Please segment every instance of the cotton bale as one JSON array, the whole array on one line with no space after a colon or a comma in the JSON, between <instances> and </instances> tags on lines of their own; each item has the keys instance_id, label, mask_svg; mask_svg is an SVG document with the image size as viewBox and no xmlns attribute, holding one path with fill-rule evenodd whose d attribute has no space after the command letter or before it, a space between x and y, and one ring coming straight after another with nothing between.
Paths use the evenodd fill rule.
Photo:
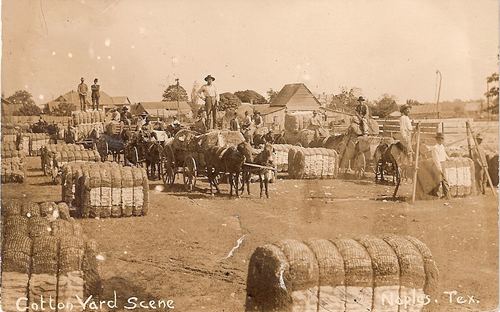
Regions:
<instances>
[{"instance_id":1,"label":"cotton bale","mask_svg":"<svg viewBox=\"0 0 500 312\"><path fill-rule=\"evenodd\" d=\"M111 187L112 189L111 178L112 180L110 171L106 168L102 168L100 171L101 175L101 198L100 203L101 207L100 216L104 218L112 217L111 216L112 198Z\"/></svg>"},{"instance_id":2,"label":"cotton bale","mask_svg":"<svg viewBox=\"0 0 500 312\"><path fill-rule=\"evenodd\" d=\"M133 212L134 200L133 194L134 182L131 167L120 167L122 179L122 188L121 192L122 196L122 215L128 217L132 216Z\"/></svg>"},{"instance_id":3,"label":"cotton bale","mask_svg":"<svg viewBox=\"0 0 500 312\"><path fill-rule=\"evenodd\" d=\"M120 168L115 167L110 168L111 182L111 217L121 217L122 213L122 180Z\"/></svg>"},{"instance_id":4,"label":"cotton bale","mask_svg":"<svg viewBox=\"0 0 500 312\"><path fill-rule=\"evenodd\" d=\"M29 273L31 264L32 240L28 235L12 234L11 236L10 234L5 236L3 240L2 257L2 271L8 272L12 272Z\"/></svg>"},{"instance_id":5,"label":"cotton bale","mask_svg":"<svg viewBox=\"0 0 500 312\"><path fill-rule=\"evenodd\" d=\"M287 240L258 247L251 256L248 270L246 311L378 311L391 312L402 311L397 299L416 294L416 299L408 304L404 311L422 311L425 293L436 287L438 276L437 269L428 248L416 238L390 235L381 236L364 236L353 239L346 238L331 240L310 240L304 243L292 240Z\"/></svg>"},{"instance_id":6,"label":"cotton bale","mask_svg":"<svg viewBox=\"0 0 500 312\"><path fill-rule=\"evenodd\" d=\"M132 170L133 186L133 210L132 212L134 216L141 216L142 214L142 209L144 197L143 184L143 176L142 171L143 169L137 167L133 167Z\"/></svg>"},{"instance_id":7,"label":"cotton bale","mask_svg":"<svg viewBox=\"0 0 500 312\"><path fill-rule=\"evenodd\" d=\"M6 272L4 269L1 274L2 288L1 294L2 298L1 299L2 311L6 312L10 312L25 311L27 308L27 301L17 299L22 298L28 298L28 291L29 276L27 273L11 272Z\"/></svg>"}]
</instances>

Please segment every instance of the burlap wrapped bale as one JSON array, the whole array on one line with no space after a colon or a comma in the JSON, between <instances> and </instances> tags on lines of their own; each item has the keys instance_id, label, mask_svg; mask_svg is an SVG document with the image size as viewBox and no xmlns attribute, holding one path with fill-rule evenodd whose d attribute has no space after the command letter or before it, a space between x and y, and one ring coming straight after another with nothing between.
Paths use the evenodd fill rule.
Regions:
<instances>
[{"instance_id":1,"label":"burlap wrapped bale","mask_svg":"<svg viewBox=\"0 0 500 312\"><path fill-rule=\"evenodd\" d=\"M63 302L66 304L64 309L57 310L63 312L78 311L76 312L83 311L83 308L79 302L77 298L84 298L84 290L85 282L83 278L83 272L79 270L65 273L58 274L57 289L58 302Z\"/></svg>"},{"instance_id":2,"label":"burlap wrapped bale","mask_svg":"<svg viewBox=\"0 0 500 312\"><path fill-rule=\"evenodd\" d=\"M29 273L31 265L32 243L32 239L26 235L13 234L4 237L3 243L2 256L2 271L9 272Z\"/></svg>"},{"instance_id":3,"label":"burlap wrapped bale","mask_svg":"<svg viewBox=\"0 0 500 312\"><path fill-rule=\"evenodd\" d=\"M48 202L42 202L44 203L40 203L39 208L40 206L40 216L43 217L48 217L52 215L52 205Z\"/></svg>"},{"instance_id":4,"label":"burlap wrapped bale","mask_svg":"<svg viewBox=\"0 0 500 312\"><path fill-rule=\"evenodd\" d=\"M94 240L90 240L85 243L84 255L82 265L83 276L85 281L84 290L84 295L87 296L91 295L98 296L101 294L102 288L101 284L99 264L97 260L97 245Z\"/></svg>"},{"instance_id":5,"label":"burlap wrapped bale","mask_svg":"<svg viewBox=\"0 0 500 312\"><path fill-rule=\"evenodd\" d=\"M406 238L394 235L385 235L382 238L394 251L398 258L400 273L400 289L399 296L402 298L414 296L418 298L422 298L425 296L424 291L426 280L426 276L424 268L424 262L423 257L419 250L409 241ZM410 303L408 307L410 311L416 310L421 311L423 307L423 302L418 300Z\"/></svg>"},{"instance_id":6,"label":"burlap wrapped bale","mask_svg":"<svg viewBox=\"0 0 500 312\"><path fill-rule=\"evenodd\" d=\"M38 204L33 202L25 201L22 205L22 215L29 218L29 217L40 216L40 208Z\"/></svg>"},{"instance_id":7,"label":"burlap wrapped bale","mask_svg":"<svg viewBox=\"0 0 500 312\"><path fill-rule=\"evenodd\" d=\"M74 232L73 229L74 228L72 223L61 219L56 219L50 223L52 231L52 235L55 237L65 237L73 235Z\"/></svg>"},{"instance_id":8,"label":"burlap wrapped bale","mask_svg":"<svg viewBox=\"0 0 500 312\"><path fill-rule=\"evenodd\" d=\"M344 261L341 254L336 247L331 241L322 239L324 240L311 240L306 243L311 250L315 255L318 264L319 272L319 284L320 290L319 294L320 306L320 311L344 311L346 300L346 291L345 280Z\"/></svg>"},{"instance_id":9,"label":"burlap wrapped bale","mask_svg":"<svg viewBox=\"0 0 500 312\"><path fill-rule=\"evenodd\" d=\"M449 186L449 190L450 196L455 197L461 197L474 194L476 182L475 181L475 171L474 164L473 160L469 158L459 157L454 157L446 161L441 164L444 174L447 179Z\"/></svg>"},{"instance_id":10,"label":"burlap wrapped bale","mask_svg":"<svg viewBox=\"0 0 500 312\"><path fill-rule=\"evenodd\" d=\"M311 240L303 244L293 240L283 241L275 244L258 247L251 256L248 270L246 311L382 311L386 312L405 311L422 311L423 292L421 287L429 289L437 284L437 270L427 246L414 238L395 236L385 236L381 238L370 236L364 236L356 239ZM428 259L429 269L424 276L422 263L417 260L419 256ZM406 307L400 306L398 299L413 298L411 294L418 296ZM422 254L416 249L422 249Z\"/></svg>"},{"instance_id":11,"label":"burlap wrapped bale","mask_svg":"<svg viewBox=\"0 0 500 312\"><path fill-rule=\"evenodd\" d=\"M44 236L35 237L33 240L33 253L32 274L41 274L45 273L52 274L57 274L58 267L57 266L58 261L59 243L58 238L53 236L44 235Z\"/></svg>"},{"instance_id":12,"label":"burlap wrapped bale","mask_svg":"<svg viewBox=\"0 0 500 312\"><path fill-rule=\"evenodd\" d=\"M1 306L3 312L12 312L25 311L27 307L27 300L22 300L18 301L19 298L28 298L28 288L29 276L27 273L11 272L7 272L4 270L1 275L2 288L1 295Z\"/></svg>"},{"instance_id":13,"label":"burlap wrapped bale","mask_svg":"<svg viewBox=\"0 0 500 312\"><path fill-rule=\"evenodd\" d=\"M100 170L101 176L101 203L100 201L101 206L100 217L107 218L111 217L112 197L111 171L107 168L103 168Z\"/></svg>"},{"instance_id":14,"label":"burlap wrapped bale","mask_svg":"<svg viewBox=\"0 0 500 312\"><path fill-rule=\"evenodd\" d=\"M130 217L133 213L133 207L134 203L133 199L133 190L134 184L131 167L120 167L121 172L122 182L122 188L121 192L122 196L122 216Z\"/></svg>"},{"instance_id":15,"label":"burlap wrapped bale","mask_svg":"<svg viewBox=\"0 0 500 312\"><path fill-rule=\"evenodd\" d=\"M121 172L119 168L113 167L115 168L110 168L111 178L111 217L121 217L122 213L122 193L121 195L122 187L122 181Z\"/></svg>"},{"instance_id":16,"label":"burlap wrapped bale","mask_svg":"<svg viewBox=\"0 0 500 312\"><path fill-rule=\"evenodd\" d=\"M436 294L439 275L439 271L435 262L433 258L430 249L423 242L416 238L411 236L404 236L409 241L416 247L423 257L425 274L426 276L424 289L424 293L432 297Z\"/></svg>"},{"instance_id":17,"label":"burlap wrapped bale","mask_svg":"<svg viewBox=\"0 0 500 312\"><path fill-rule=\"evenodd\" d=\"M3 217L5 217L17 215L21 215L22 211L22 202L19 200L13 199L15 200L2 201L2 207L1 212Z\"/></svg>"},{"instance_id":18,"label":"burlap wrapped bale","mask_svg":"<svg viewBox=\"0 0 500 312\"><path fill-rule=\"evenodd\" d=\"M40 236L49 235L51 234L51 229L49 220L45 217L38 216L36 217L32 217L28 219L28 228L29 236L33 239Z\"/></svg>"},{"instance_id":19,"label":"burlap wrapped bale","mask_svg":"<svg viewBox=\"0 0 500 312\"><path fill-rule=\"evenodd\" d=\"M72 236L60 237L59 265L59 274L65 274L70 272L77 271L81 270L83 261L84 249L84 240L80 237Z\"/></svg>"},{"instance_id":20,"label":"burlap wrapped bale","mask_svg":"<svg viewBox=\"0 0 500 312\"><path fill-rule=\"evenodd\" d=\"M44 301L48 298L52 297L54 301L57 296L57 274L53 273L34 273L30 275L29 289L30 307L29 311L43 311L40 309L42 302L42 297ZM38 306L38 309L34 309L35 306ZM47 303L44 304L47 305Z\"/></svg>"},{"instance_id":21,"label":"burlap wrapped bale","mask_svg":"<svg viewBox=\"0 0 500 312\"><path fill-rule=\"evenodd\" d=\"M143 182L143 176L142 171L143 169L135 167L132 168L133 188L133 207L132 214L135 216L141 216L142 214L143 201L144 197Z\"/></svg>"},{"instance_id":22,"label":"burlap wrapped bale","mask_svg":"<svg viewBox=\"0 0 500 312\"><path fill-rule=\"evenodd\" d=\"M398 312L399 306L396 304L389 304L383 300L385 298L398 298L400 286L399 275L399 265L397 256L390 246L383 240L379 238L371 236L365 236L357 239L358 242L365 247L372 261L373 277L373 311Z\"/></svg>"},{"instance_id":23,"label":"burlap wrapped bale","mask_svg":"<svg viewBox=\"0 0 500 312\"><path fill-rule=\"evenodd\" d=\"M63 202L57 204L58 214L59 212L59 217L63 220L69 220L70 218L70 213L69 208L67 204Z\"/></svg>"},{"instance_id":24,"label":"burlap wrapped bale","mask_svg":"<svg viewBox=\"0 0 500 312\"><path fill-rule=\"evenodd\" d=\"M89 192L89 201L85 204L89 206L90 216L91 218L100 217L100 213L102 205L101 204L101 188L102 182L101 173L98 168L91 168L89 171L89 183L88 187L85 191Z\"/></svg>"},{"instance_id":25,"label":"burlap wrapped bale","mask_svg":"<svg viewBox=\"0 0 500 312\"><path fill-rule=\"evenodd\" d=\"M28 228L29 219L23 216L19 215L12 215L3 218L3 229L2 233L4 237L15 235L19 235L23 236L29 234L28 230L29 226Z\"/></svg>"},{"instance_id":26,"label":"burlap wrapped bale","mask_svg":"<svg viewBox=\"0 0 500 312\"><path fill-rule=\"evenodd\" d=\"M143 199L142 214L143 216L147 215L149 208L149 182L148 178L147 173L145 170L141 170L142 174L142 183L143 195Z\"/></svg>"}]
</instances>

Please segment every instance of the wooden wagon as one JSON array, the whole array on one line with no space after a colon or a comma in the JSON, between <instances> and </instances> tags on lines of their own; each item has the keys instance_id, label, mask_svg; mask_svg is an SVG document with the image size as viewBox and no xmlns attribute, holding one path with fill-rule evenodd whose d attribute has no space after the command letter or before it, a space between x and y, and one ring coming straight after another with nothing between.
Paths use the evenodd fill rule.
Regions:
<instances>
[{"instance_id":1,"label":"wooden wagon","mask_svg":"<svg viewBox=\"0 0 500 312\"><path fill-rule=\"evenodd\" d=\"M200 134L191 130L183 129L178 132L172 140L165 144L162 165L162 178L166 189L170 188L174 185L177 174L182 174L184 187L188 191L192 191L196 185L197 178L201 176L206 176L206 171L205 152L208 148L213 146L222 147L235 146L244 141L243 137L240 132L223 130L213 131L206 134ZM226 173L222 172L218 179L221 180ZM241 187L244 183L240 183Z\"/></svg>"}]
</instances>

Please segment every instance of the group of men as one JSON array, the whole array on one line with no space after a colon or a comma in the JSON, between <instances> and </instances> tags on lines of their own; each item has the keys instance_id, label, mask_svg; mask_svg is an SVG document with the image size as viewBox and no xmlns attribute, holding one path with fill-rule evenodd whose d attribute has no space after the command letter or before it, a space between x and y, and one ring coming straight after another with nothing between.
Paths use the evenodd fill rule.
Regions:
<instances>
[{"instance_id":1,"label":"group of men","mask_svg":"<svg viewBox=\"0 0 500 312\"><path fill-rule=\"evenodd\" d=\"M437 132L435 136L436 144L431 147L431 152L433 163L439 171L441 180L440 185L431 192L431 195L437 196L440 186L444 197L449 198L449 184L443 170L442 166L442 162L450 160L450 158L446 151L444 144L445 138L443 132ZM487 182L487 163L484 151L481 145L483 138L481 134L477 134L475 138L477 145L477 149L473 149L472 158L475 164L476 182L478 187L478 191L484 194ZM401 115L400 120L400 141L406 146L408 153L410 162L413 162L413 156L414 152L412 146L412 136L414 129L410 118L411 106L407 105L402 105L400 108Z\"/></svg>"},{"instance_id":2,"label":"group of men","mask_svg":"<svg viewBox=\"0 0 500 312\"><path fill-rule=\"evenodd\" d=\"M80 83L77 88L79 96L80 106L80 110L83 111L87 111L86 101L88 90L88 86L85 84L83 76ZM91 87L91 91L92 109L95 110L99 110L100 87L100 85L98 85L98 80L99 79L95 78L94 83Z\"/></svg>"}]
</instances>

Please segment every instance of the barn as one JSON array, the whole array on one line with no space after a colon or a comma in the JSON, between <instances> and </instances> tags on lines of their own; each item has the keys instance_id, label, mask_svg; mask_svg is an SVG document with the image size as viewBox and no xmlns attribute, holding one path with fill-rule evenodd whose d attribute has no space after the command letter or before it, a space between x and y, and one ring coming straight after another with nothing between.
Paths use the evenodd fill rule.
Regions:
<instances>
[{"instance_id":1,"label":"barn","mask_svg":"<svg viewBox=\"0 0 500 312\"><path fill-rule=\"evenodd\" d=\"M269 106L272 108L276 108L278 107L285 108L287 113L300 112L311 112L320 109L321 105L318 100L307 87L304 83L295 83L293 84L287 84L283 87L275 98Z\"/></svg>"}]
</instances>

